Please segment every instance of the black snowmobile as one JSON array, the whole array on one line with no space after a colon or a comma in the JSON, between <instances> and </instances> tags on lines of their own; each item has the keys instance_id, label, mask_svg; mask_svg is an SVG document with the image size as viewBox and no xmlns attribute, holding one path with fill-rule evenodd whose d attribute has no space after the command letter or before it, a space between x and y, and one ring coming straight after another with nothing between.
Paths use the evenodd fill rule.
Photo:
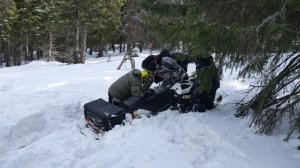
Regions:
<instances>
[{"instance_id":1,"label":"black snowmobile","mask_svg":"<svg viewBox=\"0 0 300 168\"><path fill-rule=\"evenodd\" d=\"M150 94L143 98L131 97L124 101L113 100L113 104L111 104L100 98L100 99L84 104L84 113L87 124L93 128L97 132L107 131L111 129L116 125L122 124L125 117L125 113L130 113L132 114L139 109L143 109L151 112L150 115L155 115L160 112L164 111L170 108L174 110L178 110L183 113L193 111L205 112L205 107L196 103L200 101L198 100L197 87L195 83L194 79L190 78L181 82L173 81L164 81L158 86L153 89L151 89ZM222 95L217 98L218 104L222 99Z\"/></svg>"}]
</instances>

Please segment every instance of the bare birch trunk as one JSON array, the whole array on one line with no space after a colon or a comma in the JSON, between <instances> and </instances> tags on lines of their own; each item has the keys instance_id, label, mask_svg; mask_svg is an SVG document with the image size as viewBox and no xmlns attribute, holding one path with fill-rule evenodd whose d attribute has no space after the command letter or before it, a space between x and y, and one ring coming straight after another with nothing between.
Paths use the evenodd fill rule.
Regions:
<instances>
[{"instance_id":1,"label":"bare birch trunk","mask_svg":"<svg viewBox=\"0 0 300 168\"><path fill-rule=\"evenodd\" d=\"M132 56L132 50L131 49L128 51L127 52L124 56L120 64L117 68L117 70L121 70L120 69L125 62L125 61L129 60L131 64L131 69L135 69L135 61Z\"/></svg>"},{"instance_id":2,"label":"bare birch trunk","mask_svg":"<svg viewBox=\"0 0 300 168\"><path fill-rule=\"evenodd\" d=\"M49 45L48 52L48 56L46 60L47 61L51 61L51 60L53 56L53 51L52 53L53 45L53 35L51 31L49 34Z\"/></svg>"}]
</instances>

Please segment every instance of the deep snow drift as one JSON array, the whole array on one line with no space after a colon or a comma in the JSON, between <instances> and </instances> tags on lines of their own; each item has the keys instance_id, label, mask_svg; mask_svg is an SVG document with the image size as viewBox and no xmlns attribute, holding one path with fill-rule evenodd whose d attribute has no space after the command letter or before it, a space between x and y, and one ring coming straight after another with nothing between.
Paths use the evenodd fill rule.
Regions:
<instances>
[{"instance_id":1,"label":"deep snow drift","mask_svg":"<svg viewBox=\"0 0 300 168\"><path fill-rule=\"evenodd\" d=\"M225 73L218 93L223 95L223 103L215 109L204 113L192 113L180 114L176 111L166 111L150 118L143 117L123 126L118 126L104 135L96 135L86 128L83 113L83 104L101 97L107 100L107 89L113 81L130 70L130 65L128 61L120 70L116 70L124 54L112 54L109 63L106 57L96 59L91 57L87 58L87 63L83 65L68 65L54 62L48 63L41 61L36 61L23 66L0 69L0 168L74 168L85 167L94 168L157 168L161 167L178 168L281 168L300 168L300 151L296 149L300 142L296 137L287 142L281 141L286 134L280 134L272 136L259 135L255 134L253 128L249 128L246 120L237 119L233 116L236 107L235 103L242 98L242 94L249 86L236 78L236 74ZM137 68L140 68L141 61L149 54L145 52L135 59ZM190 63L188 71L193 71L196 67ZM87 135L81 134L80 130Z\"/></svg>"}]
</instances>

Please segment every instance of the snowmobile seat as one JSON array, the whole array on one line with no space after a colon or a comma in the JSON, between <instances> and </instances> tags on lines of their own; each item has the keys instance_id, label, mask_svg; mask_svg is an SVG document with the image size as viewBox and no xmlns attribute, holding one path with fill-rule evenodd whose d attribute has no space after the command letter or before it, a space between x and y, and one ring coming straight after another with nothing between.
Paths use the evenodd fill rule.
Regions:
<instances>
[{"instance_id":1,"label":"snowmobile seat","mask_svg":"<svg viewBox=\"0 0 300 168\"><path fill-rule=\"evenodd\" d=\"M137 106L141 100L141 98L134 96L132 96L128 98L123 101L123 105L124 103L127 108L126 107L125 111L130 113L132 114L137 108Z\"/></svg>"},{"instance_id":2,"label":"snowmobile seat","mask_svg":"<svg viewBox=\"0 0 300 168\"><path fill-rule=\"evenodd\" d=\"M128 98L123 101L119 100L120 99L113 98L112 103L117 106L122 108L126 113L131 113L131 114L137 109L136 105L141 101L141 98L134 96L132 96Z\"/></svg>"},{"instance_id":3,"label":"snowmobile seat","mask_svg":"<svg viewBox=\"0 0 300 168\"><path fill-rule=\"evenodd\" d=\"M127 107L121 100L114 98L112 100L112 104L122 108L125 109L123 108L127 108Z\"/></svg>"},{"instance_id":4,"label":"snowmobile seat","mask_svg":"<svg viewBox=\"0 0 300 168\"><path fill-rule=\"evenodd\" d=\"M125 113L123 109L122 108L115 105L111 104L101 98L84 104L84 112L85 118L87 122L95 131L99 133L99 130L106 131L108 131L112 129L115 125L119 125L123 123L123 121L125 118Z\"/></svg>"}]
</instances>

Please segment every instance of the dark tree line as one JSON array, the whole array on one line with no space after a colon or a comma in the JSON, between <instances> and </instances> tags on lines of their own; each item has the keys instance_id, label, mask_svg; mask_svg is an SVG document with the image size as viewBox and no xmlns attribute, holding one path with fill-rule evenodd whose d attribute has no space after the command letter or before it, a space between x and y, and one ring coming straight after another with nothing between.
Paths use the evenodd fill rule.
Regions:
<instances>
[{"instance_id":1,"label":"dark tree line","mask_svg":"<svg viewBox=\"0 0 300 168\"><path fill-rule=\"evenodd\" d=\"M42 58L48 61L56 60L56 61L72 63L85 63L85 55L88 47L90 53L97 51L99 57L102 57L104 52L109 48L115 50L115 45L119 43L120 51L125 51L125 43L129 50L136 44L142 44L147 39L142 34L144 33L143 20L141 15L141 11L136 0L37 0L5 0L0 2L0 63L6 67L18 65L34 60Z\"/></svg>"}]
</instances>

